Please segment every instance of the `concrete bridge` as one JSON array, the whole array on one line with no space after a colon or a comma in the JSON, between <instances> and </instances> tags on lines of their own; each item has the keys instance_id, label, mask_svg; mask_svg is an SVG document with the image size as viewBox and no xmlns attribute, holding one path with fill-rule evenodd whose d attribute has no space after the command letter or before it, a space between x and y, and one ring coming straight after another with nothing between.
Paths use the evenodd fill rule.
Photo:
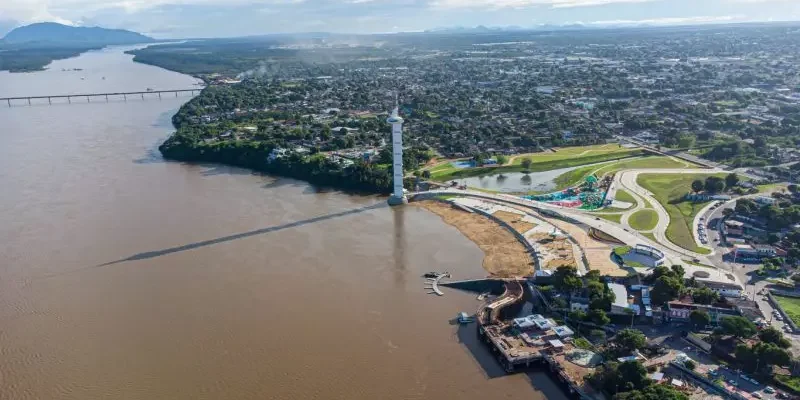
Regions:
<instances>
[{"instance_id":1,"label":"concrete bridge","mask_svg":"<svg viewBox=\"0 0 800 400\"><path fill-rule=\"evenodd\" d=\"M127 92L92 93L76 94L47 95L39 96L0 97L0 101L6 101L9 108L12 106L12 101L27 101L27 105L31 105L31 100L42 99L48 99L48 104L52 104L52 99L66 99L71 104L71 99L81 99L85 98L88 103L93 98L103 98L108 102L110 97L122 97L125 101L130 96L138 96L144 99L145 95L152 96L156 96L161 99L162 95L173 94L177 97L179 93L191 93L193 96L197 91L198 93L204 88L200 87L200 88L160 90L137 91Z\"/></svg>"}]
</instances>

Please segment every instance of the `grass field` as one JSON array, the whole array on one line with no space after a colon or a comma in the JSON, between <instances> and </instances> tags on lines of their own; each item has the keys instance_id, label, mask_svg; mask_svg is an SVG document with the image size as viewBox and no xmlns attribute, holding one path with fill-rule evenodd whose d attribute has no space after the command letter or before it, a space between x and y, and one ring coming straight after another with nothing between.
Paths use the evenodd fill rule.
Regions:
<instances>
[{"instance_id":1,"label":"grass field","mask_svg":"<svg viewBox=\"0 0 800 400\"><path fill-rule=\"evenodd\" d=\"M616 145L604 145L600 146L588 146L563 149L555 153L550 152L516 156L510 165L500 166L492 166L472 168L457 168L448 163L438 165L430 170L432 179L440 181L505 172L518 172L523 171L522 160L527 157L531 158L532 164L529 171L534 172L539 172L562 168L566 168L623 159L642 155L644 150L636 149L620 148ZM573 174L568 178L561 178L560 187L570 186L588 174L588 172L580 176Z\"/></svg>"},{"instance_id":2,"label":"grass field","mask_svg":"<svg viewBox=\"0 0 800 400\"><path fill-rule=\"evenodd\" d=\"M778 302L783 309L786 314L790 317L795 324L800 324L800 298L796 298L773 295L774 299Z\"/></svg>"},{"instance_id":3,"label":"grass field","mask_svg":"<svg viewBox=\"0 0 800 400\"><path fill-rule=\"evenodd\" d=\"M699 168L699 166L686 162L676 161L668 157L662 156L649 156L617 162L603 167L597 171L598 175L608 174L622 170L633 169L674 169L695 168Z\"/></svg>"},{"instance_id":4,"label":"grass field","mask_svg":"<svg viewBox=\"0 0 800 400\"><path fill-rule=\"evenodd\" d=\"M600 218L616 223L620 223L622 214L610 214L596 213L592 215L594 215Z\"/></svg>"},{"instance_id":5,"label":"grass field","mask_svg":"<svg viewBox=\"0 0 800 400\"><path fill-rule=\"evenodd\" d=\"M653 233L642 233L642 235L646 237L652 241L654 242L658 242Z\"/></svg>"},{"instance_id":6,"label":"grass field","mask_svg":"<svg viewBox=\"0 0 800 400\"><path fill-rule=\"evenodd\" d=\"M658 222L658 217L657 213L653 210L649 209L644 209L634 212L630 217L628 221L631 227L639 231L647 231L651 230L655 228Z\"/></svg>"},{"instance_id":7,"label":"grass field","mask_svg":"<svg viewBox=\"0 0 800 400\"><path fill-rule=\"evenodd\" d=\"M697 165L675 161L667 157L661 156L643 156L643 157L620 160L601 166L592 165L581 167L565 173L559 176L554 180L560 190L577 184L591 174L596 174L599 178L603 175L627 169L650 169L667 168L671 169L696 168L700 168Z\"/></svg>"},{"instance_id":8,"label":"grass field","mask_svg":"<svg viewBox=\"0 0 800 400\"><path fill-rule=\"evenodd\" d=\"M699 203L693 203L682 200L684 195L691 191L692 180L703 179L714 174L640 174L637 180L638 184L653 193L655 198L666 210L670 217L670 222L666 231L667 238L673 243L685 249L706 255L709 250L696 245L692 232L692 227L695 215L709 202ZM723 179L726 174L715 174Z\"/></svg>"},{"instance_id":9,"label":"grass field","mask_svg":"<svg viewBox=\"0 0 800 400\"><path fill-rule=\"evenodd\" d=\"M798 377L787 375L775 375L774 378L776 381L780 382L793 390L796 394L800 394L800 377Z\"/></svg>"},{"instance_id":10,"label":"grass field","mask_svg":"<svg viewBox=\"0 0 800 400\"><path fill-rule=\"evenodd\" d=\"M553 152L545 152L522 154L513 156L513 165L521 165L523 158L530 158L533 163L543 162L556 160L560 160L565 158L586 157L601 155L618 153L625 154L631 151L632 149L622 147L617 144L606 144L602 145L582 146L560 148Z\"/></svg>"},{"instance_id":11,"label":"grass field","mask_svg":"<svg viewBox=\"0 0 800 400\"><path fill-rule=\"evenodd\" d=\"M634 198L630 193L623 189L620 189L616 191L615 200L616 200L633 204L637 204L636 200Z\"/></svg>"}]
</instances>

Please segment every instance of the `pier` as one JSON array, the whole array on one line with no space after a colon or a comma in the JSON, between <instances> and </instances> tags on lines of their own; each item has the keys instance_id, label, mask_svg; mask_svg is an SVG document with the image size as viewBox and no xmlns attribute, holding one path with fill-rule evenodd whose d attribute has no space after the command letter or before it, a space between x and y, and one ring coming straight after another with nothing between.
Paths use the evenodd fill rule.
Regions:
<instances>
[{"instance_id":1,"label":"pier","mask_svg":"<svg viewBox=\"0 0 800 400\"><path fill-rule=\"evenodd\" d=\"M121 92L97 93L69 94L48 95L38 96L1 97L0 102L5 101L10 108L13 101L26 101L28 105L32 104L31 100L43 99L47 99L48 104L52 104L53 99L66 99L70 105L73 99L85 99L90 103L92 98L96 98L105 99L106 103L111 98L121 98L127 102L128 97L140 97L143 101L147 94L149 98L157 96L160 100L163 95L173 94L177 98L179 93L189 93L193 96L197 91L198 93L204 88L200 88L143 91Z\"/></svg>"},{"instance_id":2,"label":"pier","mask_svg":"<svg viewBox=\"0 0 800 400\"><path fill-rule=\"evenodd\" d=\"M502 279L504 290L501 295L483 304L477 312L478 336L489 348L497 360L508 373L534 367L544 368L560 385L570 397L577 399L591 399L592 388L585 384L584 378L595 370L592 366L576 364L568 360L568 355L577 349L572 342L573 332L566 326L558 326L555 321L538 314L512 320L504 320L503 314L514 306L522 304L525 299L525 286L523 280Z\"/></svg>"}]
</instances>

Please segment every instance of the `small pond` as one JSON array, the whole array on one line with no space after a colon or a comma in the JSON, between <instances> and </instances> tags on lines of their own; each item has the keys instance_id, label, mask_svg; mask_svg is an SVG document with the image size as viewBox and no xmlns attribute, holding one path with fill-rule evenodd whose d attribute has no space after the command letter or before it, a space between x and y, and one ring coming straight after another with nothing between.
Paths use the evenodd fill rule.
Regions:
<instances>
[{"instance_id":1,"label":"small pond","mask_svg":"<svg viewBox=\"0 0 800 400\"><path fill-rule=\"evenodd\" d=\"M522 172L516 172L500 174L485 175L481 176L458 179L459 184L466 184L467 186L489 190L504 192L528 192L532 191L541 192L545 192L555 190L557 186L554 179L563 174L570 171L587 166L590 164L578 166L539 172L533 172L526 174ZM607 162L589 165L599 165L607 164Z\"/></svg>"}]
</instances>

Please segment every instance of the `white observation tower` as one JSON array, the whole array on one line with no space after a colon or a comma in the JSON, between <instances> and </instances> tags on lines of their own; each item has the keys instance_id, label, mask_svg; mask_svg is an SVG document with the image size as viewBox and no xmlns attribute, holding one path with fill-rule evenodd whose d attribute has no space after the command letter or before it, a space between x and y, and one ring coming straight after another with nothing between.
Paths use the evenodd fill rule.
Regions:
<instances>
[{"instance_id":1,"label":"white observation tower","mask_svg":"<svg viewBox=\"0 0 800 400\"><path fill-rule=\"evenodd\" d=\"M404 121L399 115L399 104L396 96L395 107L386 121L392 125L392 142L393 164L393 192L387 203L391 205L407 204L408 200L403 191L403 179L404 175L403 168L403 155L402 132L402 125Z\"/></svg>"}]
</instances>

